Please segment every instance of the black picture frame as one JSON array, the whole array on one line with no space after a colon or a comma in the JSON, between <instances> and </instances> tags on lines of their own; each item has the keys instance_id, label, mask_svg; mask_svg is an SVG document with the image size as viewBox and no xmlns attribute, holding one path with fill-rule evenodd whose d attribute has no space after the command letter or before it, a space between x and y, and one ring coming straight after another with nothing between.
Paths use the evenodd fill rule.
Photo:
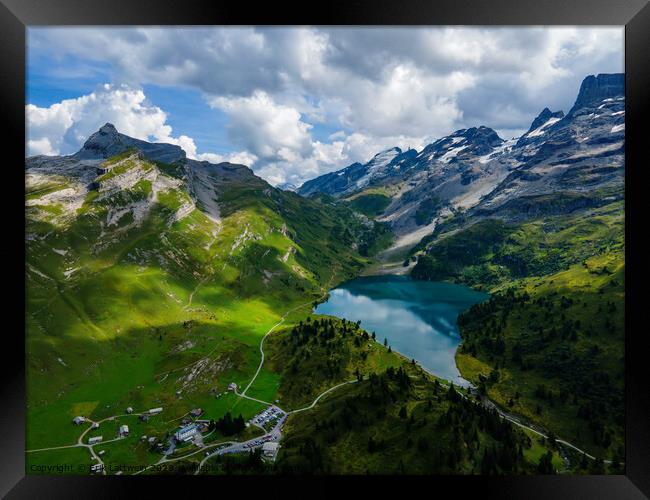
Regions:
<instances>
[{"instance_id":1,"label":"black picture frame","mask_svg":"<svg viewBox=\"0 0 650 500\"><path fill-rule=\"evenodd\" d=\"M10 207L4 219L12 223L1 250L5 267L5 313L15 321L15 327L4 321L0 386L1 416L3 435L0 480L0 494L9 498L38 497L101 497L133 494L135 488L145 490L150 497L157 492L192 494L187 478L67 477L25 476L25 370L24 331L25 290L24 263L24 192L18 188L25 179L19 165L24 164L25 126L25 27L39 25L219 25L227 24L266 25L625 25L626 119L626 277L626 472L625 476L417 477L419 486L441 495L445 487L452 487L455 495L473 493L482 497L538 499L543 498L635 499L650 496L650 395L643 326L644 274L642 243L646 215L643 173L648 167L643 126L650 112L650 7L647 0L513 0L371 1L349 0L299 6L269 2L255 6L242 2L212 2L160 0L0 0L0 108L4 121L2 202ZM261 478L199 478L191 481L218 481L219 494L224 494L224 487L235 487L251 493L274 487L279 481L278 492L290 489L304 492L338 490L351 482L352 478L285 478ZM394 477L363 481L370 488L384 490L389 485L413 495L413 478Z\"/></svg>"}]
</instances>

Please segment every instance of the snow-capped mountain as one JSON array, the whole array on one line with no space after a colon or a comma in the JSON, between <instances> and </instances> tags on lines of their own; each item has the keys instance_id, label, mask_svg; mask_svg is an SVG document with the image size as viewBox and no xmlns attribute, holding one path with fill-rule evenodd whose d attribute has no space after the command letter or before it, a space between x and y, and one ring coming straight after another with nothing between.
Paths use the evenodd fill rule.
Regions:
<instances>
[{"instance_id":1,"label":"snow-capped mountain","mask_svg":"<svg viewBox=\"0 0 650 500\"><path fill-rule=\"evenodd\" d=\"M604 200L623 196L625 123L624 75L599 75L589 77L584 80L575 104L567 115L559 119L551 117L545 123L523 136L511 154L522 163L471 211L478 214L500 214L519 217L542 211L557 213L567 211L574 208L601 204ZM553 195L553 202L549 203L549 195Z\"/></svg>"},{"instance_id":2,"label":"snow-capped mountain","mask_svg":"<svg viewBox=\"0 0 650 500\"><path fill-rule=\"evenodd\" d=\"M354 163L343 169L320 176L305 183L296 190L300 195L307 196L318 192L336 196L349 194L364 188L382 179L397 176L404 172L410 165L417 152L411 148L404 153L398 146L376 154L371 160L364 164Z\"/></svg>"},{"instance_id":3,"label":"snow-capped mountain","mask_svg":"<svg viewBox=\"0 0 650 500\"><path fill-rule=\"evenodd\" d=\"M521 137L503 141L492 128L482 126L459 130L428 145L419 152L410 150L403 154L398 147L378 154L366 164L356 164L309 181L298 189L298 193L306 196L319 192L346 199L362 197L368 188L381 189L389 199L378 219L389 223L397 236L411 243L413 234L422 235L431 231L438 217L463 209L475 214L498 214L520 217L530 210L530 197L548 194L559 200L562 196L572 198L573 202L557 201L557 210L568 210L577 203L594 203L603 192L617 191L622 185L624 161L624 74L600 74L584 78L574 105L568 113L544 108ZM524 208L522 213L517 212L518 203Z\"/></svg>"},{"instance_id":4,"label":"snow-capped mountain","mask_svg":"<svg viewBox=\"0 0 650 500\"><path fill-rule=\"evenodd\" d=\"M535 119L532 123L529 129L525 134L521 136L517 142L517 146L522 146L532 141L534 138L541 137L547 132L549 127L561 120L564 116L564 112L562 111L551 112L548 108L545 108Z\"/></svg>"}]
</instances>

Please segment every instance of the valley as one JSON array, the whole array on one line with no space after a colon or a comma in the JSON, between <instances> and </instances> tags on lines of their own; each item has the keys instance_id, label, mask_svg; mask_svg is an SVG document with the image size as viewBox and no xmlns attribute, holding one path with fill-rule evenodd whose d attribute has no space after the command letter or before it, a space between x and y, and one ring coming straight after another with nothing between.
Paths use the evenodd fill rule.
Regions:
<instances>
[{"instance_id":1,"label":"valley","mask_svg":"<svg viewBox=\"0 0 650 500\"><path fill-rule=\"evenodd\" d=\"M295 193L274 188L243 165L189 160L179 146L130 139L106 123L74 156L26 158L27 401L27 470L42 471L55 464L73 463L78 471L106 473L184 474L227 473L443 474L618 473L623 466L624 254L624 98L617 74L585 78L574 107L566 114L544 109L521 138L505 141L485 125L457 131L417 151L395 148L303 184ZM271 406L287 416L270 429L255 424L254 418ZM400 329L449 340L443 347L400 338ZM180 426L200 426L191 442L174 439ZM214 422L241 416L247 426L225 430ZM387 314L379 299L410 304ZM270 458L262 453L267 442L280 443ZM395 327L385 345L381 321ZM118 425L128 424L128 436L119 436ZM375 300L365 311L354 302ZM77 415L85 418L82 428L71 422ZM443 348L445 361L433 361Z\"/></svg>"}]
</instances>

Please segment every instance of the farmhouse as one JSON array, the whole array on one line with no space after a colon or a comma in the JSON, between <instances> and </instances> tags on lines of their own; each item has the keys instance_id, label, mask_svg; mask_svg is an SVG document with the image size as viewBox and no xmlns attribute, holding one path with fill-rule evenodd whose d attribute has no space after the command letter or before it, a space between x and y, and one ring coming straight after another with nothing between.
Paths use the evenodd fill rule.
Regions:
<instances>
[{"instance_id":1,"label":"farmhouse","mask_svg":"<svg viewBox=\"0 0 650 500\"><path fill-rule=\"evenodd\" d=\"M121 425L119 429L119 434L121 437L125 437L128 436L129 432L129 428L128 425L124 424L125 425Z\"/></svg>"},{"instance_id":2,"label":"farmhouse","mask_svg":"<svg viewBox=\"0 0 650 500\"><path fill-rule=\"evenodd\" d=\"M159 413L162 412L163 408L161 407L157 407L159 408L153 408L149 410L148 409L148 413L151 415L154 415Z\"/></svg>"},{"instance_id":3,"label":"farmhouse","mask_svg":"<svg viewBox=\"0 0 650 500\"><path fill-rule=\"evenodd\" d=\"M86 421L85 417L81 416L76 416L75 418L74 416L73 422L75 425L79 425Z\"/></svg>"},{"instance_id":4,"label":"farmhouse","mask_svg":"<svg viewBox=\"0 0 650 500\"><path fill-rule=\"evenodd\" d=\"M103 440L103 436L96 436L89 438L88 443L88 444L92 445L100 442Z\"/></svg>"},{"instance_id":5,"label":"farmhouse","mask_svg":"<svg viewBox=\"0 0 650 500\"><path fill-rule=\"evenodd\" d=\"M126 409L126 413L129 414L133 413L133 408L131 407L127 407Z\"/></svg>"}]
</instances>

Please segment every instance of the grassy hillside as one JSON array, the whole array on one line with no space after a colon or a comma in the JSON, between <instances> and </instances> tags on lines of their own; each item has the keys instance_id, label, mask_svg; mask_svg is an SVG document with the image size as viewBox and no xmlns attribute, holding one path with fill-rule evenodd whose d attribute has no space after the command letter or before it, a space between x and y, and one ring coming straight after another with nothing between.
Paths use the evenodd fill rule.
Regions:
<instances>
[{"instance_id":1,"label":"grassy hillside","mask_svg":"<svg viewBox=\"0 0 650 500\"><path fill-rule=\"evenodd\" d=\"M372 373L366 380L346 386L330 395L314 409L293 415L287 424L287 434L278 458L277 469L284 473L383 474L402 473L417 474L524 473L534 470L534 466L525 459L523 450L533 447L530 440L506 421L433 381L418 368L406 363L397 369L390 368L379 374Z\"/></svg>"},{"instance_id":2,"label":"grassy hillside","mask_svg":"<svg viewBox=\"0 0 650 500\"><path fill-rule=\"evenodd\" d=\"M545 277L526 280L517 287L496 294L486 303L472 308L458 319L464 341L459 351L458 364L461 369L471 363L471 357L486 361L490 370L478 370L471 378L484 387L492 398L515 411L541 423L558 435L586 446L589 451L600 456L623 459L624 331L623 303L624 289L622 255L592 258L565 271ZM496 369L492 379L488 376Z\"/></svg>"},{"instance_id":3,"label":"grassy hillside","mask_svg":"<svg viewBox=\"0 0 650 500\"><path fill-rule=\"evenodd\" d=\"M284 473L385 474L390 473L527 473L536 471L540 458L549 450L545 443L540 443L470 400L463 399L455 390L450 390L415 364L377 342L355 323L324 316L316 316L269 338L268 350L272 368L282 374L279 390L281 406L292 409L304 408L325 390L346 381L355 381L326 394L315 407L290 415L280 453L274 471ZM560 470L564 465L557 452L551 451L553 469Z\"/></svg>"},{"instance_id":4,"label":"grassy hillside","mask_svg":"<svg viewBox=\"0 0 650 500\"><path fill-rule=\"evenodd\" d=\"M398 367L401 363L400 358L375 341L368 333L359 328L359 324L331 317L317 316L310 317L291 328L269 337L267 348L269 355L269 367L281 375L278 393L282 404L288 408L293 409L308 405L318 395L327 389L343 382L349 381L370 373L383 371L389 367Z\"/></svg>"},{"instance_id":5,"label":"grassy hillside","mask_svg":"<svg viewBox=\"0 0 650 500\"><path fill-rule=\"evenodd\" d=\"M622 202L615 202L590 211L517 223L507 223L497 219L489 219L440 235L431 243L413 271L413 276L425 279L450 279L493 292L491 301L474 306L458 319L463 342L457 354L457 363L463 376L477 384L492 399L506 408L544 426L548 430L597 456L622 460L624 455L623 411L624 355L624 216Z\"/></svg>"},{"instance_id":6,"label":"grassy hillside","mask_svg":"<svg viewBox=\"0 0 650 500\"><path fill-rule=\"evenodd\" d=\"M162 405L165 411L140 427L139 433L162 438L180 417L196 406L205 409L207 418L217 419L228 411L250 418L262 405L223 393L231 381L243 386L251 379L259 363L259 340L290 308L306 304L286 320L291 322L306 315L309 305L331 285L358 273L368 262L367 257L384 237L385 229L343 207L326 205L274 189L261 180L214 179L221 218L216 221L194 206L187 189L182 166L148 162L133 151L104 163L93 188L77 202L68 197L52 197L53 190L80 192L75 179L55 174L33 187L28 182L27 232L27 449L74 444L81 430L70 422L76 414L98 419L122 413L130 405L137 412ZM264 368L248 394L267 400L275 399L279 376ZM159 457L133 449L146 462ZM38 454L29 454L29 460L39 462Z\"/></svg>"},{"instance_id":7,"label":"grassy hillside","mask_svg":"<svg viewBox=\"0 0 650 500\"><path fill-rule=\"evenodd\" d=\"M484 219L461 229L455 229L434 233L435 242L429 244L423 257L418 262L413 271L413 278L434 280L450 279L481 288L493 288L505 283L530 276L544 276L563 270L592 256L622 249L624 244L623 225L624 221L623 202L615 202L602 207L577 214L542 218L519 223L507 223L499 219Z\"/></svg>"},{"instance_id":8,"label":"grassy hillside","mask_svg":"<svg viewBox=\"0 0 650 500\"><path fill-rule=\"evenodd\" d=\"M349 199L348 203L351 208L368 216L373 217L381 214L391 202L391 198L386 194L382 192L365 192Z\"/></svg>"}]
</instances>

